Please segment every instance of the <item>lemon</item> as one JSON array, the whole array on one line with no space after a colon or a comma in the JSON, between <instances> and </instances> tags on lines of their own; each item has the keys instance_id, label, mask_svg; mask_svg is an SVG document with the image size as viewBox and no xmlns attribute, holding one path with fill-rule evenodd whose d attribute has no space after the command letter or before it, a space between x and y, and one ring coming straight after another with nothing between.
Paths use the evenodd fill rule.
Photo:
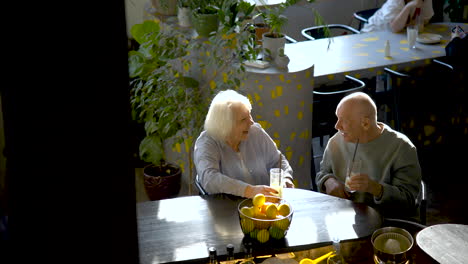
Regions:
<instances>
[{"instance_id":1,"label":"lemon","mask_svg":"<svg viewBox=\"0 0 468 264\"><path fill-rule=\"evenodd\" d=\"M253 207L249 207L245 206L241 208L241 213L242 213L241 215L242 219L244 216L242 214L243 214L248 217L254 217L254 212Z\"/></svg>"},{"instance_id":2,"label":"lemon","mask_svg":"<svg viewBox=\"0 0 468 264\"><path fill-rule=\"evenodd\" d=\"M255 227L253 221L251 219L243 218L245 219L241 219L241 225L243 233L246 234L250 233L254 228Z\"/></svg>"},{"instance_id":3,"label":"lemon","mask_svg":"<svg viewBox=\"0 0 468 264\"><path fill-rule=\"evenodd\" d=\"M260 230L257 234L257 239L260 243L264 243L268 241L269 239L270 234L269 233L267 229L264 229Z\"/></svg>"},{"instance_id":4,"label":"lemon","mask_svg":"<svg viewBox=\"0 0 468 264\"><path fill-rule=\"evenodd\" d=\"M278 211L278 209L276 205L277 204L272 203L270 204L266 207L265 213L266 215L269 219L275 219L277 215Z\"/></svg>"},{"instance_id":5,"label":"lemon","mask_svg":"<svg viewBox=\"0 0 468 264\"><path fill-rule=\"evenodd\" d=\"M271 237L275 239L280 239L284 237L284 230L281 229L275 226L273 226L269 228L269 232Z\"/></svg>"},{"instance_id":6,"label":"lemon","mask_svg":"<svg viewBox=\"0 0 468 264\"><path fill-rule=\"evenodd\" d=\"M256 239L257 237L257 233L259 232L258 229L256 229L252 230L249 234L249 235L252 239Z\"/></svg>"},{"instance_id":7,"label":"lemon","mask_svg":"<svg viewBox=\"0 0 468 264\"><path fill-rule=\"evenodd\" d=\"M300 264L315 264L315 263L312 259L306 258L302 259L299 263Z\"/></svg>"},{"instance_id":8,"label":"lemon","mask_svg":"<svg viewBox=\"0 0 468 264\"><path fill-rule=\"evenodd\" d=\"M270 202L265 202L261 207L261 211L262 213L266 213L266 208L271 204L273 203Z\"/></svg>"},{"instance_id":9,"label":"lemon","mask_svg":"<svg viewBox=\"0 0 468 264\"><path fill-rule=\"evenodd\" d=\"M259 214L261 213L261 207L253 206L251 208L254 214L254 217Z\"/></svg>"},{"instance_id":10,"label":"lemon","mask_svg":"<svg viewBox=\"0 0 468 264\"><path fill-rule=\"evenodd\" d=\"M254 206L260 207L264 204L266 199L264 195L265 194L260 193L258 194L257 194L252 198L252 202Z\"/></svg>"},{"instance_id":11,"label":"lemon","mask_svg":"<svg viewBox=\"0 0 468 264\"><path fill-rule=\"evenodd\" d=\"M278 220L274 222L273 221L273 226L277 227L283 230L289 229L288 228L290 224L290 222L288 218L283 218L285 219Z\"/></svg>"},{"instance_id":12,"label":"lemon","mask_svg":"<svg viewBox=\"0 0 468 264\"><path fill-rule=\"evenodd\" d=\"M290 214L291 210L289 205L285 203L283 203L278 206L278 213L283 216L288 216Z\"/></svg>"}]
</instances>

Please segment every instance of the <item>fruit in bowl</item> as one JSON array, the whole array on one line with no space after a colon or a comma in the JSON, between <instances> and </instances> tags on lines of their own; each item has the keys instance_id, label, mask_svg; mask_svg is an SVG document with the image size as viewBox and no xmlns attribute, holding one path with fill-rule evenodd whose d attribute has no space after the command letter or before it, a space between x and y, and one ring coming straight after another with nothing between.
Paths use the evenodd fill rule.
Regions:
<instances>
[{"instance_id":1,"label":"fruit in bowl","mask_svg":"<svg viewBox=\"0 0 468 264\"><path fill-rule=\"evenodd\" d=\"M261 243L265 243L271 239L281 239L285 237L291 223L293 214L293 209L287 201L277 196L266 196L262 194L258 194L251 199L246 199L239 203L238 208L239 222L244 235L257 240Z\"/></svg>"}]
</instances>

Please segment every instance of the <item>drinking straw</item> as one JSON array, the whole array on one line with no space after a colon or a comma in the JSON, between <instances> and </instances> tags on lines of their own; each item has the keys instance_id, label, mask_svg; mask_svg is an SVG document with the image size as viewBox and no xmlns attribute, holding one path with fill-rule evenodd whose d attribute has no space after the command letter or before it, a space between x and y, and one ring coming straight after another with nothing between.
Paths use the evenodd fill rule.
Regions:
<instances>
[{"instance_id":1,"label":"drinking straw","mask_svg":"<svg viewBox=\"0 0 468 264\"><path fill-rule=\"evenodd\" d=\"M280 152L279 157L279 167L278 165L279 169L280 175L278 178L279 182L279 186L281 186L282 173L281 166L282 157Z\"/></svg>"},{"instance_id":2,"label":"drinking straw","mask_svg":"<svg viewBox=\"0 0 468 264\"><path fill-rule=\"evenodd\" d=\"M352 164L354 163L355 159L355 157L357 150L359 142L359 138L358 137L355 148L353 155L351 166L351 168L352 168L353 165ZM348 176L351 177L351 171L352 169L350 169L349 168Z\"/></svg>"},{"instance_id":3,"label":"drinking straw","mask_svg":"<svg viewBox=\"0 0 468 264\"><path fill-rule=\"evenodd\" d=\"M359 142L359 138L358 137L355 148L353 155L352 161L354 162L356 153L357 151L358 146Z\"/></svg>"}]
</instances>

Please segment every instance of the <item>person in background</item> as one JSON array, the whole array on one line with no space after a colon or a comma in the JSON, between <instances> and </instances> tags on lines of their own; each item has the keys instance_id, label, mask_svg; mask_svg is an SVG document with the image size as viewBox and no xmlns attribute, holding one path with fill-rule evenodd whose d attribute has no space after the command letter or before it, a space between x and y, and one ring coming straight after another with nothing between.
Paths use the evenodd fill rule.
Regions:
<instances>
[{"instance_id":1,"label":"person in background","mask_svg":"<svg viewBox=\"0 0 468 264\"><path fill-rule=\"evenodd\" d=\"M276 190L270 187L269 168L279 167L280 161L283 172L283 187L293 187L293 171L286 158L278 149L274 141L259 124L254 122L251 113L252 106L248 98L233 90L226 90L218 93L212 100L205 121L204 130L196 140L194 151L194 162L200 183L209 194L224 193L250 198L259 193L266 195L279 194Z\"/></svg>"},{"instance_id":2,"label":"person in background","mask_svg":"<svg viewBox=\"0 0 468 264\"><path fill-rule=\"evenodd\" d=\"M376 105L370 96L361 92L355 92L344 97L339 103L336 109L337 122L335 126L337 133L330 138L325 148L319 171L316 176L316 181L319 191L334 196L351 200L360 203L364 203L376 209L385 217L405 219L419 221L419 208L416 203L416 199L420 193L421 171L416 148L408 137L385 124L377 121ZM347 164L353 157L356 147L358 147L355 156L362 161L361 174L352 177L348 185L353 194L345 189L345 183Z\"/></svg>"},{"instance_id":3,"label":"person in background","mask_svg":"<svg viewBox=\"0 0 468 264\"><path fill-rule=\"evenodd\" d=\"M434 14L432 0L387 0L369 19L368 21L361 30L361 32L384 31L399 32L406 28L407 25L411 23L416 23L417 19L421 19L420 23L427 24Z\"/></svg>"}]
</instances>

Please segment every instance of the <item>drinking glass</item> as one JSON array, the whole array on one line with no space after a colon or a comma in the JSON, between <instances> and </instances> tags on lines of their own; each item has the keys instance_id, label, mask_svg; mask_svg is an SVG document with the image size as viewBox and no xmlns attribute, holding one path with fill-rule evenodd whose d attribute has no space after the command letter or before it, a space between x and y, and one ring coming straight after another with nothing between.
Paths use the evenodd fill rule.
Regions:
<instances>
[{"instance_id":1,"label":"drinking glass","mask_svg":"<svg viewBox=\"0 0 468 264\"><path fill-rule=\"evenodd\" d=\"M407 38L408 44L410 48L415 49L416 47L416 39L418 35L418 25L408 25L407 28Z\"/></svg>"},{"instance_id":2,"label":"drinking glass","mask_svg":"<svg viewBox=\"0 0 468 264\"><path fill-rule=\"evenodd\" d=\"M270 171L270 187L271 187L278 191L278 196L281 197L282 197L282 193L283 185L282 178L283 170L280 168L271 168Z\"/></svg>"},{"instance_id":3,"label":"drinking glass","mask_svg":"<svg viewBox=\"0 0 468 264\"><path fill-rule=\"evenodd\" d=\"M352 193L356 192L354 190L350 190L348 184L349 181L353 176L358 175L361 173L361 169L362 161L358 159L353 160L349 160L346 172L346 176L345 185L347 191L351 193Z\"/></svg>"}]
</instances>

